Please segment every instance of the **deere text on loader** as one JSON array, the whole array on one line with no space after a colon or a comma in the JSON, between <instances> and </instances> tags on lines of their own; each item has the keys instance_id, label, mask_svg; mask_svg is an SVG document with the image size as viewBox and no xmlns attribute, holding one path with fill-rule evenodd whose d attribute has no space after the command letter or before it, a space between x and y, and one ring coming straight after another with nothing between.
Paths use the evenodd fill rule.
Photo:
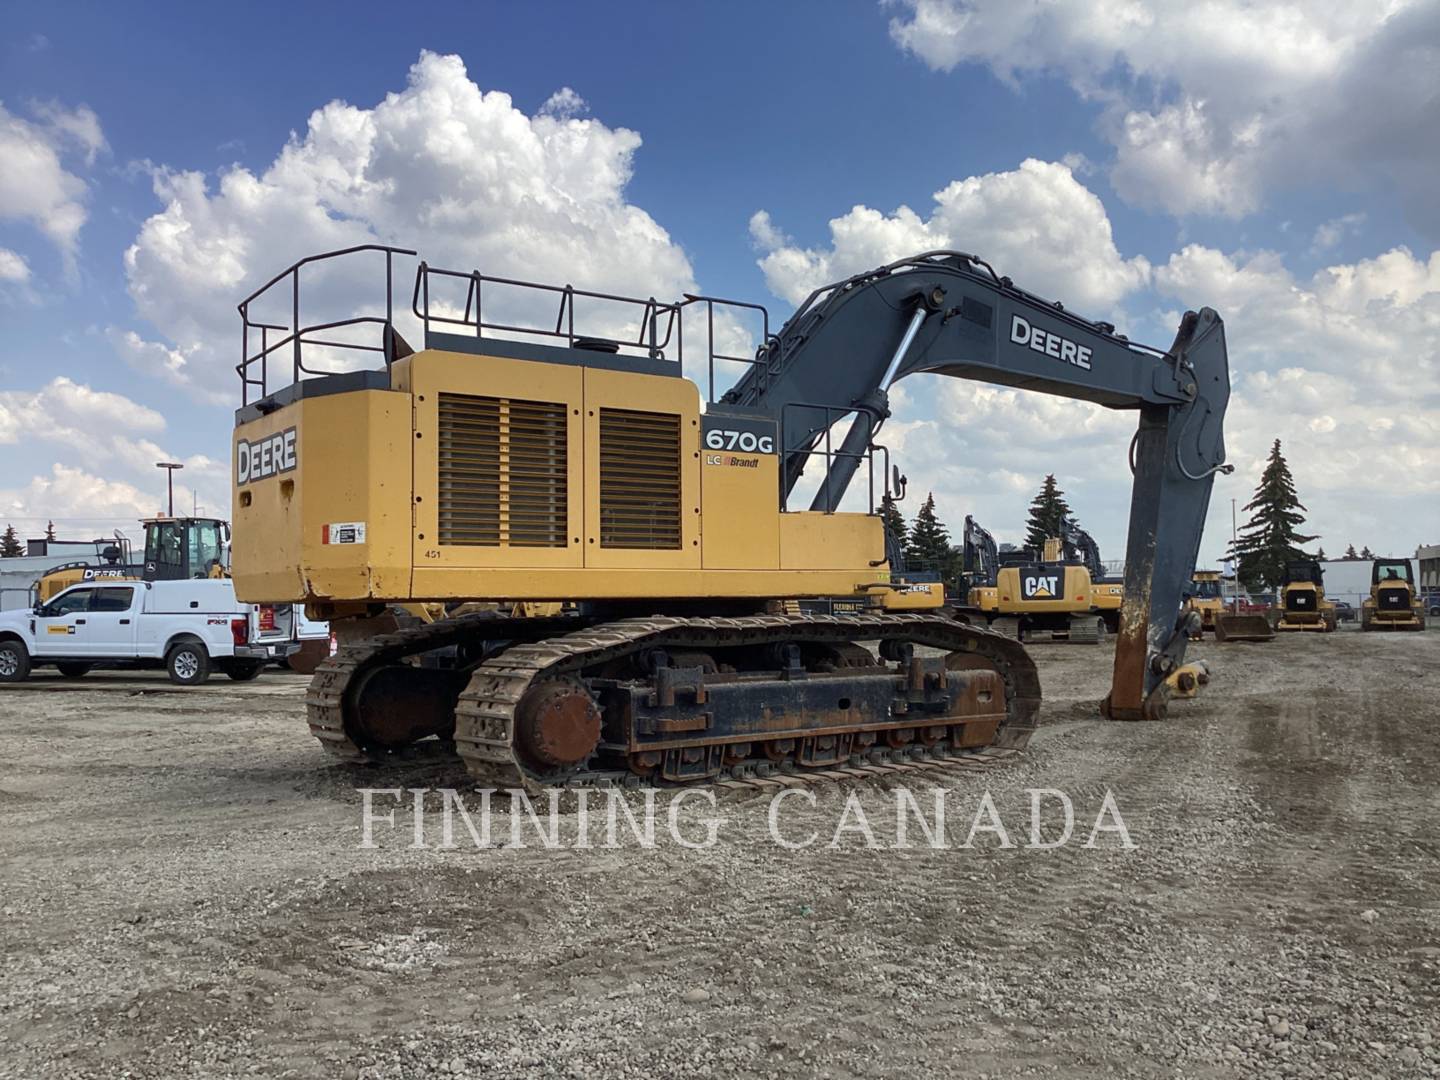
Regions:
<instances>
[{"instance_id":1,"label":"deere text on loader","mask_svg":"<svg viewBox=\"0 0 1440 1080\"><path fill-rule=\"evenodd\" d=\"M1376 559L1372 566L1372 582L1370 594L1362 603L1361 629L1366 631L1389 630L1424 630L1426 625L1424 607L1415 587L1412 565L1408 559Z\"/></svg>"},{"instance_id":2,"label":"deere text on loader","mask_svg":"<svg viewBox=\"0 0 1440 1080\"><path fill-rule=\"evenodd\" d=\"M222 577L228 575L229 523L214 518L158 516L141 520L145 537L142 561L132 562L129 540L117 533L114 542L96 542L101 565L77 561L54 567L39 578L34 587L37 602L43 603L72 585L94 580L169 580Z\"/></svg>"},{"instance_id":3,"label":"deere text on loader","mask_svg":"<svg viewBox=\"0 0 1440 1080\"><path fill-rule=\"evenodd\" d=\"M1144 348L1017 287L971 254L930 251L816 290L775 334L763 308L692 295L673 304L418 265L404 335L394 319L393 264L415 253L370 245L300 261L243 301L242 402L234 435L234 576L241 598L304 602L310 615L354 630L316 672L306 700L311 731L343 760L384 759L431 738L456 751L479 780L505 787L608 783L687 783L773 771L806 773L897 757L944 762L988 747L1023 748L1036 722L1040 691L1034 664L1018 641L944 616L940 589L910 590L892 579L879 515L837 510L855 475L891 477L874 437L887 415L892 382L918 371L985 380L1137 412L1126 592L1107 713L1116 719L1158 719L1192 672L1179 600L1195 561L1214 474L1225 469L1222 426L1230 389L1223 326L1214 310L1187 313L1169 350ZM372 314L301 326L302 272L340 257L384 262L384 307ZM389 603L570 601L575 615L546 618L465 616L372 637L364 629ZM685 315L697 323L746 315L762 330L753 356L701 349L691 370L709 371L708 404L682 370ZM846 616L803 615L789 602L812 598L864 599L864 611ZM368 348L374 368L337 371L334 351ZM789 505L807 462L819 484L807 509ZM740 378L717 394L716 361L740 365ZM412 663L440 648L457 657L449 670ZM588 333L575 327L593 304L611 312ZM829 433L850 424L837 447Z\"/></svg>"}]
</instances>

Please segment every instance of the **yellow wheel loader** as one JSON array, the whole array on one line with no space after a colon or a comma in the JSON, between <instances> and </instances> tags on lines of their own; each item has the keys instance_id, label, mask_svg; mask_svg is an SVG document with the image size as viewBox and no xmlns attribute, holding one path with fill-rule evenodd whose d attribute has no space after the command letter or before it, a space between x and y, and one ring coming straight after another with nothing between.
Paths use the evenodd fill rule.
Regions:
<instances>
[{"instance_id":1,"label":"yellow wheel loader","mask_svg":"<svg viewBox=\"0 0 1440 1080\"><path fill-rule=\"evenodd\" d=\"M1415 587L1412 565L1409 559L1376 559L1372 566L1372 583L1370 594L1362 603L1361 629L1366 631L1387 630L1424 630L1426 624L1424 607Z\"/></svg>"},{"instance_id":2,"label":"yellow wheel loader","mask_svg":"<svg viewBox=\"0 0 1440 1080\"><path fill-rule=\"evenodd\" d=\"M1169 350L1148 349L1018 288L983 261L962 252L927 252L816 290L775 334L763 308L694 295L672 303L418 265L407 313L395 315L394 265L415 253L370 244L299 261L242 301L241 403L234 433L234 576L242 599L299 602L334 626L383 615L391 604L569 602L562 616L481 612L348 640L315 671L306 702L311 732L342 760L393 760L421 741L452 749L480 782L501 787L703 782L778 772L811 776L876 761L940 762L990 748L1023 748L1035 726L1041 692L1034 664L1018 641L944 615L940 589L912 590L892 576L879 514L838 510L853 478L878 473L890 494L892 470L875 440L894 380L922 371L1027 388L1137 412L1128 579L1107 714L1117 719L1161 719L1170 699L1199 683L1179 611L1216 473L1225 470L1222 430L1230 386L1222 321L1210 308L1187 314ZM384 264L384 306L372 313L302 325L303 277L342 258ZM692 326L750 317L761 331L754 356L722 355L703 334L689 370L710 373L705 401L683 365L686 315ZM863 601L854 614L805 614L796 600ZM790 505L807 463L818 485L808 507ZM716 392L716 361L744 368L737 382ZM374 365L342 371L341 350L358 348ZM415 663L444 652L449 665Z\"/></svg>"},{"instance_id":3,"label":"yellow wheel loader","mask_svg":"<svg viewBox=\"0 0 1440 1080\"><path fill-rule=\"evenodd\" d=\"M1185 610L1199 616L1199 622L1192 634L1193 639L1200 640L1206 630L1211 631L1216 641L1259 642L1274 640L1275 631L1264 614L1238 614L1227 611L1222 594L1222 574L1218 571L1197 569L1192 578L1192 585Z\"/></svg>"},{"instance_id":4,"label":"yellow wheel loader","mask_svg":"<svg viewBox=\"0 0 1440 1080\"><path fill-rule=\"evenodd\" d=\"M114 542L97 542L100 565L77 561L54 567L39 578L33 588L38 601L43 603L72 585L94 580L169 580L228 576L227 551L229 524L218 519L191 517L155 517L142 520L145 538L144 557L141 562L132 562L129 541L117 533Z\"/></svg>"},{"instance_id":5,"label":"yellow wheel loader","mask_svg":"<svg viewBox=\"0 0 1440 1080\"><path fill-rule=\"evenodd\" d=\"M1282 632L1301 631L1328 633L1336 630L1338 622L1334 604L1324 597L1323 569L1316 560L1292 560L1287 564L1284 582L1279 595L1280 617L1274 628Z\"/></svg>"}]
</instances>

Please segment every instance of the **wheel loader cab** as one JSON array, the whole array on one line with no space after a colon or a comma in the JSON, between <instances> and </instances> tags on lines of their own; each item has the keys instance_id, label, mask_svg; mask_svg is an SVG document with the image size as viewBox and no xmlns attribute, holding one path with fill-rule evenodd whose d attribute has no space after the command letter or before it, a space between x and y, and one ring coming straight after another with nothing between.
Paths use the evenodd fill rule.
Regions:
<instances>
[{"instance_id":1,"label":"wheel loader cab","mask_svg":"<svg viewBox=\"0 0 1440 1080\"><path fill-rule=\"evenodd\" d=\"M1280 593L1280 617L1275 628L1280 631L1294 631L1333 632L1337 627L1338 621L1333 602L1324 599L1323 570L1316 560L1295 560L1287 563L1285 580Z\"/></svg>"},{"instance_id":2,"label":"wheel loader cab","mask_svg":"<svg viewBox=\"0 0 1440 1080\"><path fill-rule=\"evenodd\" d=\"M192 517L156 517L143 520L145 535L144 560L140 577L148 581L227 577L229 568L228 548L230 536L228 523L219 519Z\"/></svg>"},{"instance_id":3,"label":"wheel loader cab","mask_svg":"<svg viewBox=\"0 0 1440 1080\"><path fill-rule=\"evenodd\" d=\"M1372 583L1370 594L1362 603L1361 630L1423 630L1425 626L1425 610L1415 588L1413 567L1409 559L1376 559L1372 565Z\"/></svg>"}]
</instances>

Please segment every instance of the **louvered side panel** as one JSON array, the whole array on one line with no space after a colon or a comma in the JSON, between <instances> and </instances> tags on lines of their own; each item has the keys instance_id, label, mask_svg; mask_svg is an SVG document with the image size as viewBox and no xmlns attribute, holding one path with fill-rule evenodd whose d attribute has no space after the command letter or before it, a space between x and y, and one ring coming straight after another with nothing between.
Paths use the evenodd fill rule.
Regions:
<instances>
[{"instance_id":1,"label":"louvered side panel","mask_svg":"<svg viewBox=\"0 0 1440 1080\"><path fill-rule=\"evenodd\" d=\"M443 545L530 547L565 547L567 528L567 451L566 408L563 404L441 393L438 405L438 510L439 542Z\"/></svg>"},{"instance_id":2,"label":"louvered side panel","mask_svg":"<svg viewBox=\"0 0 1440 1080\"><path fill-rule=\"evenodd\" d=\"M599 431L600 455L600 542L602 547L658 550L682 548L680 442L681 420L679 415L601 408Z\"/></svg>"}]
</instances>

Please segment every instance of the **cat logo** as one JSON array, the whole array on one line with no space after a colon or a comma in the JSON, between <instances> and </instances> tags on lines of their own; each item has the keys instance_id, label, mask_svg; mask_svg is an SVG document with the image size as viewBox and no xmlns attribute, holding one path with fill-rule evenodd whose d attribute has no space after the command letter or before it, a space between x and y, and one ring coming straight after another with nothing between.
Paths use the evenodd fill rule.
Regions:
<instances>
[{"instance_id":1,"label":"cat logo","mask_svg":"<svg viewBox=\"0 0 1440 1080\"><path fill-rule=\"evenodd\" d=\"M1022 578L1022 593L1025 599L1054 599L1058 594L1058 575L1028 574Z\"/></svg>"}]
</instances>

